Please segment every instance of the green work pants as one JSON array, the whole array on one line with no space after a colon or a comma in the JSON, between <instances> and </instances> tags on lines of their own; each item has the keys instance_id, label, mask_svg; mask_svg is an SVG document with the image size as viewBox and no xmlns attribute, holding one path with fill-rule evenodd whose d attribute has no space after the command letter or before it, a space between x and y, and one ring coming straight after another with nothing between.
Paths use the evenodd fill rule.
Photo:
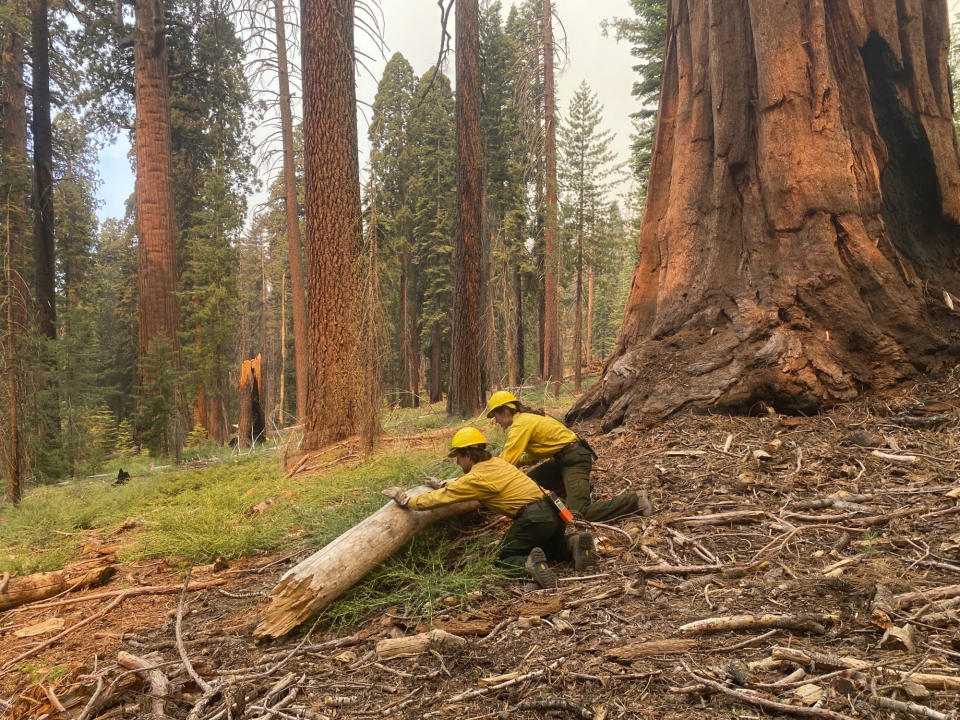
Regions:
<instances>
[{"instance_id":1,"label":"green work pants","mask_svg":"<svg viewBox=\"0 0 960 720\"><path fill-rule=\"evenodd\" d=\"M570 510L588 521L601 521L629 514L637 510L638 500L636 493L626 493L607 500L595 503L591 502L590 472L593 464L593 457L589 449L581 443L576 443L563 450L528 473L530 477L543 487L565 497L566 503Z\"/></svg>"},{"instance_id":2,"label":"green work pants","mask_svg":"<svg viewBox=\"0 0 960 720\"><path fill-rule=\"evenodd\" d=\"M503 538L499 547L497 564L506 569L511 576L524 578L527 574L524 567L529 552L535 547L540 547L550 561L570 561L570 555L564 539L564 524L552 507L545 501L539 501L526 509L513 523Z\"/></svg>"}]
</instances>

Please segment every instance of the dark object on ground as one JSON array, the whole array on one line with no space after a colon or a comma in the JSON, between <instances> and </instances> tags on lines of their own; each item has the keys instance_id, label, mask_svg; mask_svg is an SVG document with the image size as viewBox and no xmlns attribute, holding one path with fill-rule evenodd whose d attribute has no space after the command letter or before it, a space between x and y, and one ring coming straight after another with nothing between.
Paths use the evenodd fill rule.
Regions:
<instances>
[{"instance_id":1,"label":"dark object on ground","mask_svg":"<svg viewBox=\"0 0 960 720\"><path fill-rule=\"evenodd\" d=\"M117 477L113 484L114 485L121 485L125 483L131 477L130 474L121 468L120 468L118 472Z\"/></svg>"}]
</instances>

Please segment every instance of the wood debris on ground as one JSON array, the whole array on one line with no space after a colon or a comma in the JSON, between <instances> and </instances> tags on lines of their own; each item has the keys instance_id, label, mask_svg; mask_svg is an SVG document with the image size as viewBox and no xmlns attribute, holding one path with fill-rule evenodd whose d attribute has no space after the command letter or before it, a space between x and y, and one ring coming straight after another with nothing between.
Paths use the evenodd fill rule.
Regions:
<instances>
[{"instance_id":1,"label":"wood debris on ground","mask_svg":"<svg viewBox=\"0 0 960 720\"><path fill-rule=\"evenodd\" d=\"M66 717L79 719L164 716L197 720L232 718L645 718L681 719L778 715L817 718L925 718L957 720L960 703L960 414L957 383L927 383L916 385L910 396L875 397L813 418L762 413L759 417L682 416L643 433L625 428L589 439L600 455L593 479L599 492L644 491L653 511L594 527L601 558L587 573L562 572L557 591L532 590L521 584L508 584L506 598L485 592L450 608L438 598L432 625L399 609L339 637L324 636L323 624L273 643L255 644L251 632L265 613L266 594L292 562L268 558L232 563L230 570L195 569L187 592L173 567L122 568L112 584L6 610L0 617L0 716L14 719Z\"/></svg>"}]
</instances>

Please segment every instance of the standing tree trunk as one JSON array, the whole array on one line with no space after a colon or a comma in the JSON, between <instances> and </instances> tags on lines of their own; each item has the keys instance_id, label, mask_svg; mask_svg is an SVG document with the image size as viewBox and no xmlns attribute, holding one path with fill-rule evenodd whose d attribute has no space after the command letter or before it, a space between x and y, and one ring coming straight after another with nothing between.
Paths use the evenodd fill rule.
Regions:
<instances>
[{"instance_id":1,"label":"standing tree trunk","mask_svg":"<svg viewBox=\"0 0 960 720\"><path fill-rule=\"evenodd\" d=\"M359 369L356 295L358 291L357 271L361 246L361 214L354 65L354 0L304 0L302 4L302 42L304 101L305 191L309 337L309 393L305 424L304 449L313 449L341 439L356 431L359 382Z\"/></svg>"},{"instance_id":2,"label":"standing tree trunk","mask_svg":"<svg viewBox=\"0 0 960 720\"><path fill-rule=\"evenodd\" d=\"M157 341L165 340L173 351L178 370L180 366L180 347L176 290L176 266L173 201L171 177L171 144L167 68L167 51L164 33L164 18L161 0L136 0L134 42L136 120L135 124L136 186L139 256L138 282L139 288L139 356L142 362Z\"/></svg>"},{"instance_id":3,"label":"standing tree trunk","mask_svg":"<svg viewBox=\"0 0 960 720\"><path fill-rule=\"evenodd\" d=\"M515 318L516 342L517 374L517 385L522 384L525 378L525 341L523 311L523 284L522 280L523 276L518 264L513 266L513 286L515 298L514 308Z\"/></svg>"},{"instance_id":4,"label":"standing tree trunk","mask_svg":"<svg viewBox=\"0 0 960 720\"><path fill-rule=\"evenodd\" d=\"M283 9L283 0L274 0L274 14L275 20L282 138L286 225L291 286L292 308L294 331L294 363L296 383L296 414L298 422L303 422L307 399L308 375L308 347L306 305L301 257L302 249L297 197L294 144L286 39L286 27Z\"/></svg>"},{"instance_id":5,"label":"standing tree trunk","mask_svg":"<svg viewBox=\"0 0 960 720\"><path fill-rule=\"evenodd\" d=\"M589 252L588 269L587 298L586 319L586 324L585 359L588 371L592 361L593 321L594 283L594 250L592 247Z\"/></svg>"},{"instance_id":6,"label":"standing tree trunk","mask_svg":"<svg viewBox=\"0 0 960 720\"><path fill-rule=\"evenodd\" d=\"M420 356L418 338L418 312L415 288L417 284L407 248L412 247L412 243L408 237L404 240L405 248L400 257L401 272L400 281L401 313L402 318L401 339L401 367L402 381L400 407L419 407L420 378L419 374Z\"/></svg>"},{"instance_id":7,"label":"standing tree trunk","mask_svg":"<svg viewBox=\"0 0 960 720\"><path fill-rule=\"evenodd\" d=\"M4 342L7 388L7 412L9 445L6 449L5 496L7 503L20 502L22 492L21 441L19 412L21 408L19 380L19 341L25 331L27 287L24 277L26 222L24 211L27 201L28 172L26 138L26 93L23 74L24 58L24 39L17 29L12 14L6 24L0 56L0 197L4 235L4 294L6 337ZM15 10L13 2L6 7Z\"/></svg>"},{"instance_id":8,"label":"standing tree trunk","mask_svg":"<svg viewBox=\"0 0 960 720\"><path fill-rule=\"evenodd\" d=\"M280 349L281 359L279 371L279 415L278 419L280 428L285 427L285 385L286 379L285 375L287 354L286 349L286 272L281 276L281 295L280 300L281 304L280 343Z\"/></svg>"},{"instance_id":9,"label":"standing tree trunk","mask_svg":"<svg viewBox=\"0 0 960 720\"><path fill-rule=\"evenodd\" d=\"M640 239L641 251L618 340L602 380L571 410L570 417L602 416L605 429L625 421L649 423L694 406L720 411L747 411L761 400L781 411L812 411L940 366L960 317L944 299L960 294L957 264L960 241L960 165L952 120L947 61L949 25L946 0L838 0L795 3L750 0L732 5L718 0L672 0L668 4L666 55L650 182Z\"/></svg>"},{"instance_id":10,"label":"standing tree trunk","mask_svg":"<svg viewBox=\"0 0 960 720\"><path fill-rule=\"evenodd\" d=\"M558 305L557 240L558 210L557 161L554 74L554 52L552 34L552 0L542 0L542 28L544 91L544 145L545 167L545 275L544 344L545 380L559 383L563 376L561 355Z\"/></svg>"},{"instance_id":11,"label":"standing tree trunk","mask_svg":"<svg viewBox=\"0 0 960 720\"><path fill-rule=\"evenodd\" d=\"M447 407L448 414L466 417L475 415L483 409L484 395L482 384L481 332L485 293L481 283L483 258L481 232L483 155L480 126L479 28L477 0L459 0L456 5L456 88L457 196L456 235L453 260L453 314L450 357L450 374Z\"/></svg>"},{"instance_id":12,"label":"standing tree trunk","mask_svg":"<svg viewBox=\"0 0 960 720\"><path fill-rule=\"evenodd\" d=\"M361 445L367 453L371 453L379 441L382 430L380 414L383 397L381 381L381 354L378 339L378 331L380 300L378 281L376 179L371 151L371 171L368 187L368 196L370 201L365 288L365 299L360 334L364 371L363 387L360 405L360 433Z\"/></svg>"},{"instance_id":13,"label":"standing tree trunk","mask_svg":"<svg viewBox=\"0 0 960 720\"><path fill-rule=\"evenodd\" d=\"M520 383L518 369L519 365L516 353L516 337L517 329L516 322L517 318L514 306L514 296L513 287L514 277L509 260L504 252L501 271L502 299L502 310L504 321L504 342L507 365L507 380L510 387L517 387Z\"/></svg>"},{"instance_id":14,"label":"standing tree trunk","mask_svg":"<svg viewBox=\"0 0 960 720\"><path fill-rule=\"evenodd\" d=\"M56 339L55 257L52 158L49 74L49 32L47 0L31 0L33 137L35 194L34 201L34 257L36 269L36 298L40 330L47 338Z\"/></svg>"},{"instance_id":15,"label":"standing tree trunk","mask_svg":"<svg viewBox=\"0 0 960 720\"><path fill-rule=\"evenodd\" d=\"M437 319L432 324L431 336L430 379L430 402L433 403L439 402L442 398L442 329L441 324Z\"/></svg>"}]
</instances>

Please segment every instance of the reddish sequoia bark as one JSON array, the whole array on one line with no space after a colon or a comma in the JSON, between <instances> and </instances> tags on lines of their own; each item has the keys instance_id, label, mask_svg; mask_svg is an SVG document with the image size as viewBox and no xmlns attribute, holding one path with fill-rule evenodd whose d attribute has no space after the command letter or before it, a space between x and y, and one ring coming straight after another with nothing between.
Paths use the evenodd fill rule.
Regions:
<instances>
[{"instance_id":1,"label":"reddish sequoia bark","mask_svg":"<svg viewBox=\"0 0 960 720\"><path fill-rule=\"evenodd\" d=\"M179 364L180 347L176 291L176 268L173 202L171 179L171 148L167 68L167 50L165 42L163 8L160 0L136 0L134 41L136 122L136 189L139 249L139 355L141 359L148 354L154 341L164 337L169 341Z\"/></svg>"},{"instance_id":2,"label":"reddish sequoia bark","mask_svg":"<svg viewBox=\"0 0 960 720\"><path fill-rule=\"evenodd\" d=\"M665 69L647 203L640 239L641 251L617 344L600 383L571 409L570 419L601 415L607 428L625 421L649 423L690 407L747 412L761 400L783 411L813 410L936 367L960 316L945 309L943 290L960 295L957 255L960 244L960 174L947 75L948 21L946 0L815 0L807 4L781 0L673 0L669 3Z\"/></svg>"},{"instance_id":3,"label":"reddish sequoia bark","mask_svg":"<svg viewBox=\"0 0 960 720\"><path fill-rule=\"evenodd\" d=\"M467 417L475 415L483 409L484 399L482 384L481 332L485 294L482 284L481 209L483 156L480 130L478 5L476 0L459 0L456 4L456 106L457 164L457 220L453 264L453 314L450 357L450 371L447 408L449 414Z\"/></svg>"},{"instance_id":4,"label":"reddish sequoia bark","mask_svg":"<svg viewBox=\"0 0 960 720\"><path fill-rule=\"evenodd\" d=\"M298 422L302 422L307 401L308 371L308 350L306 306L301 258L302 248L297 198L293 130L285 33L286 29L282 0L274 0L274 15L275 21L282 135L286 227L291 284L292 311L294 330L294 355L296 386L296 413ZM283 403L281 397L281 425Z\"/></svg>"},{"instance_id":5,"label":"reddish sequoia bark","mask_svg":"<svg viewBox=\"0 0 960 720\"><path fill-rule=\"evenodd\" d=\"M302 38L304 115L306 232L310 368L309 396L305 421L304 449L312 449L344 438L356 430L359 381L358 335L355 300L358 291L357 270L361 244L361 216L354 66L354 0L304 0L302 7Z\"/></svg>"},{"instance_id":6,"label":"reddish sequoia bark","mask_svg":"<svg viewBox=\"0 0 960 720\"><path fill-rule=\"evenodd\" d=\"M545 168L545 241L544 260L545 264L544 281L544 332L543 336L544 350L544 379L559 382L563 377L558 316L557 245L558 202L555 103L552 28L552 0L542 0L542 31L544 78L544 146Z\"/></svg>"}]
</instances>

